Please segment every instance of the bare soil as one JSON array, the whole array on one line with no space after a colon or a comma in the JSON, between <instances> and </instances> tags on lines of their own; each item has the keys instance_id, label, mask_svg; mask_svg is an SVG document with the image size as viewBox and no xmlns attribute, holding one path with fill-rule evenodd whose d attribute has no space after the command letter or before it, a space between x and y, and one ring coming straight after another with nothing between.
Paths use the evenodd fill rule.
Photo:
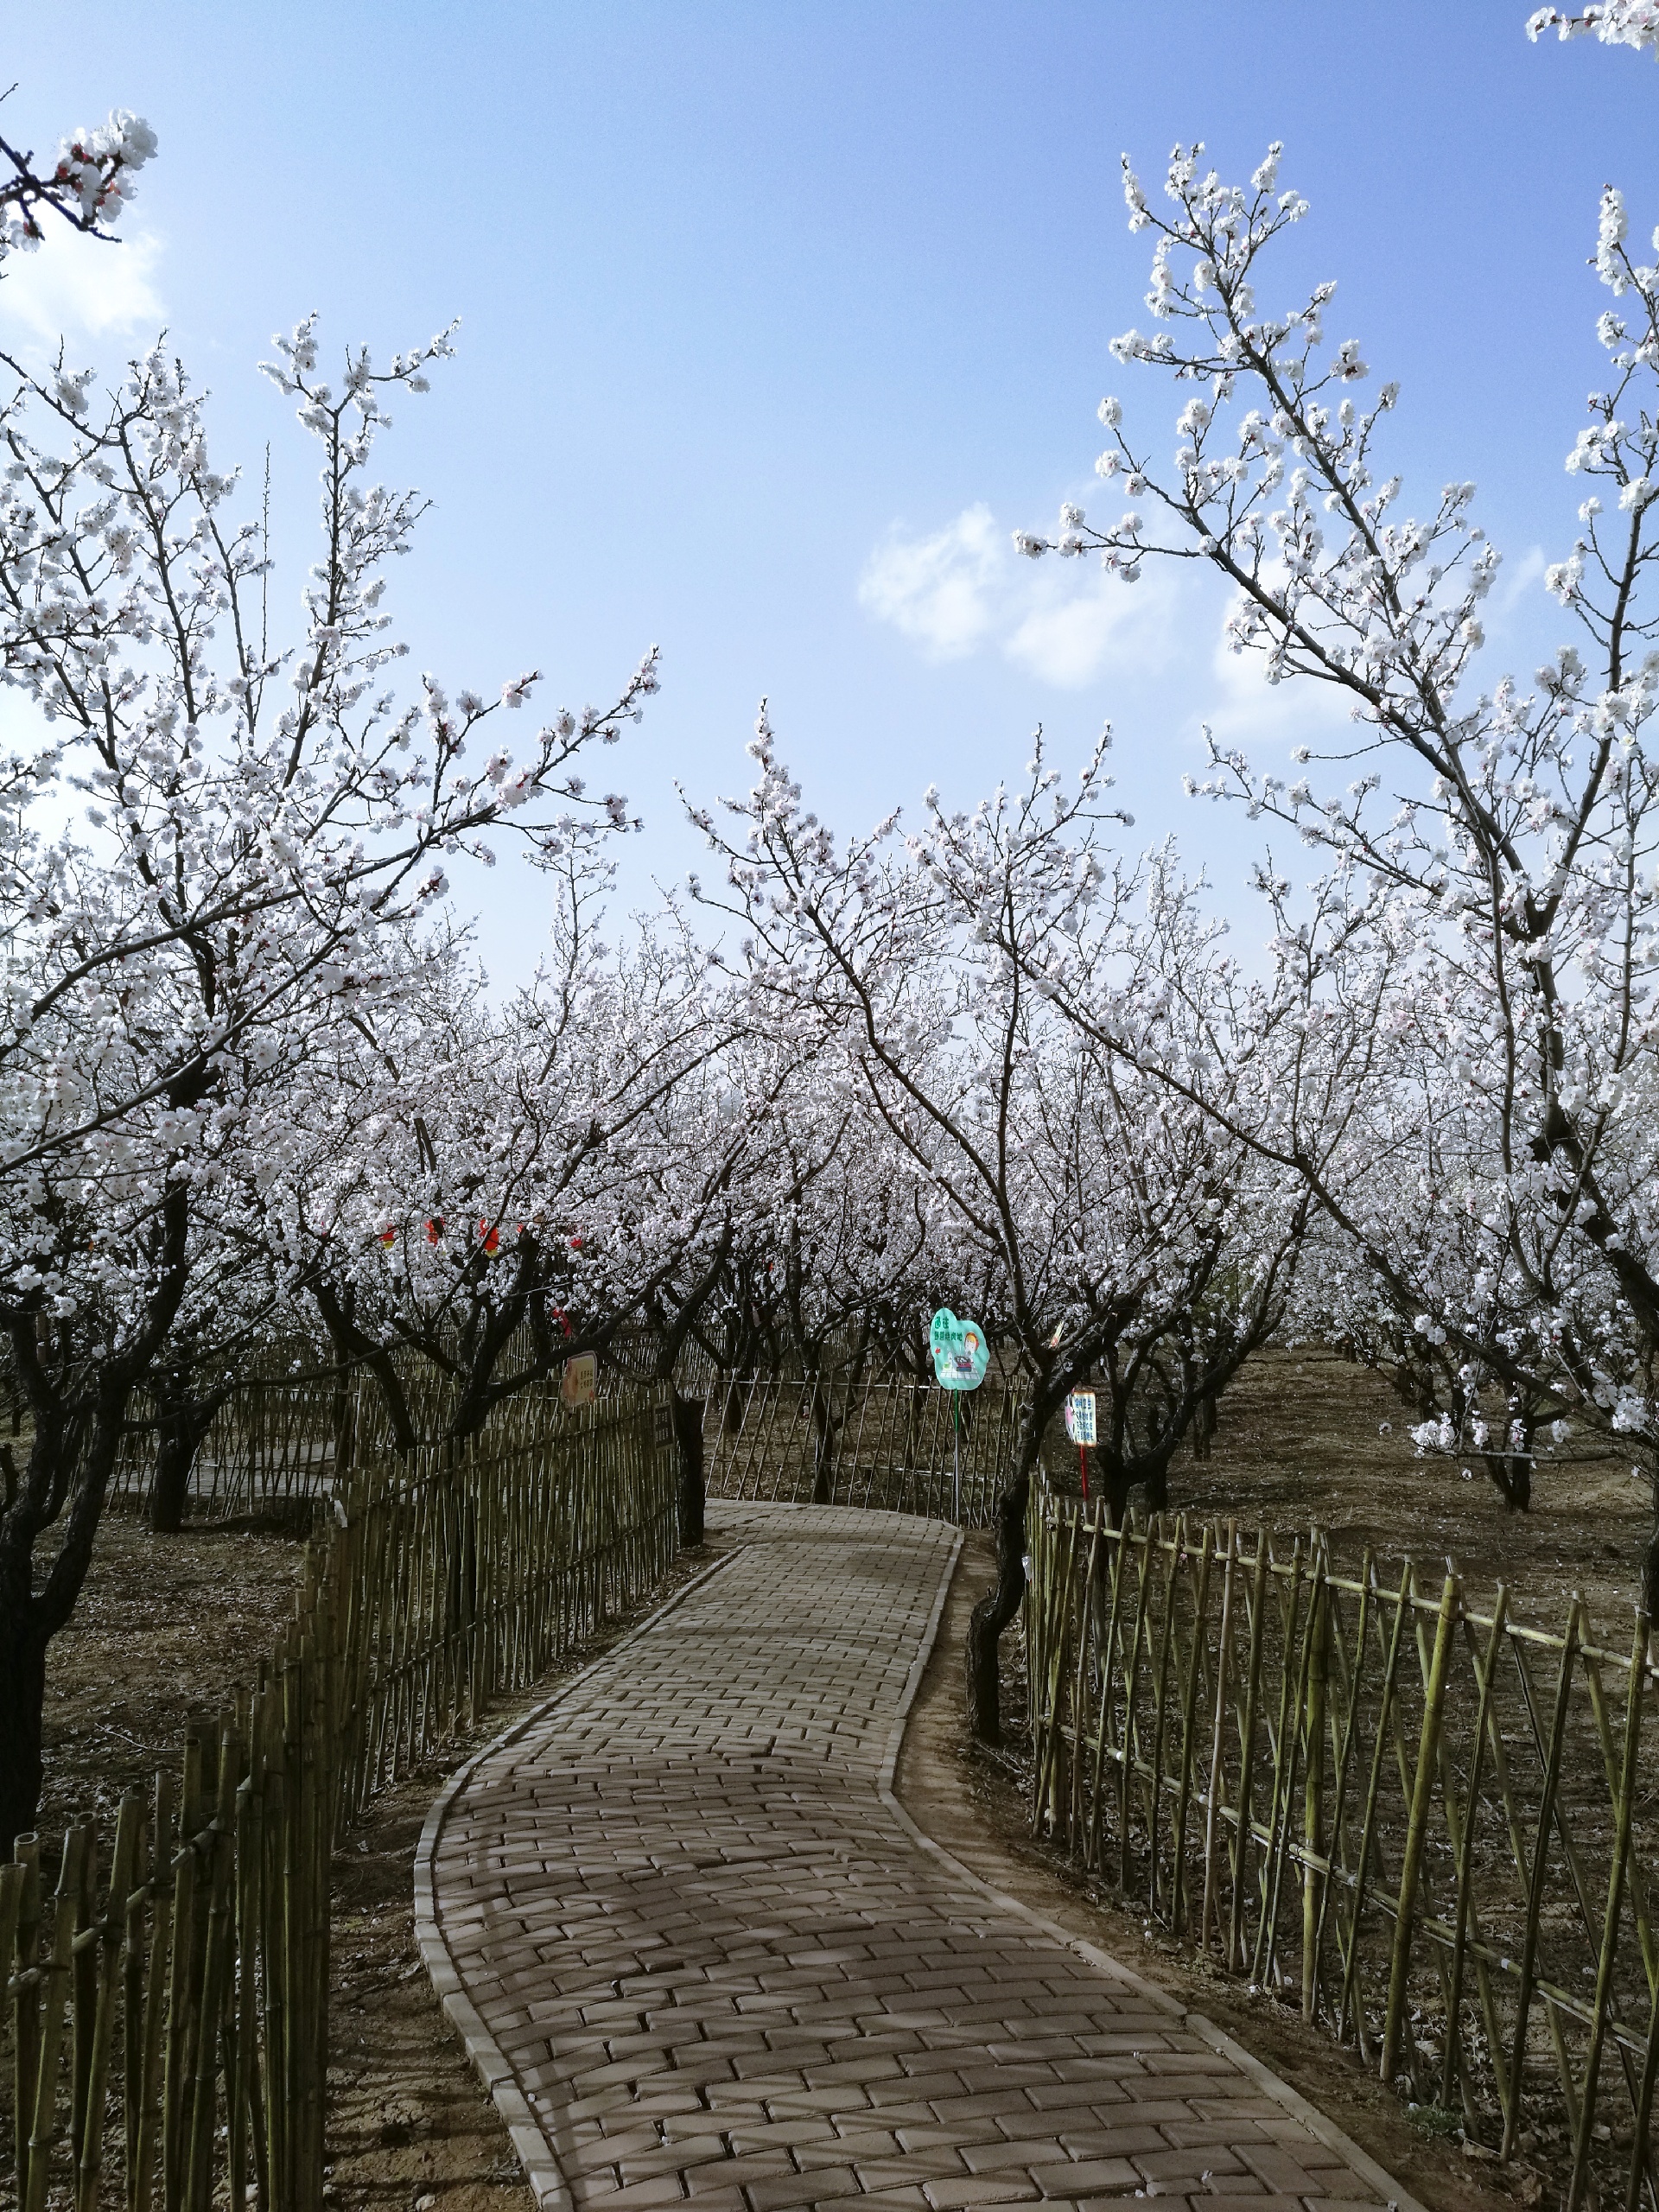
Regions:
<instances>
[{"instance_id":1,"label":"bare soil","mask_svg":"<svg viewBox=\"0 0 1659 2212\"><path fill-rule=\"evenodd\" d=\"M1223 1400L1212 1459L1200 1463L1183 1455L1170 1473L1173 1508L1288 1532L1319 1526L1344 1558L1357 1561L1368 1543L1382 1560L1410 1556L1432 1574L1451 1560L1480 1609L1499 1580L1510 1585L1514 1615L1530 1624L1560 1632L1572 1593L1582 1593L1598 1633L1628 1649L1639 1557L1652 1517L1647 1486L1631 1478L1629 1464L1586 1452L1572 1440L1538 1465L1530 1512L1508 1513L1478 1461L1416 1456L1407 1431L1415 1417L1376 1373L1325 1351L1270 1350L1249 1365Z\"/></svg>"},{"instance_id":2,"label":"bare soil","mask_svg":"<svg viewBox=\"0 0 1659 2212\"><path fill-rule=\"evenodd\" d=\"M178 1767L185 1724L191 1716L217 1713L236 1683L252 1681L280 1624L289 1617L302 1565L309 1512L290 1519L205 1524L175 1535L155 1535L135 1514L117 1508L106 1511L98 1534L91 1573L70 1623L51 1644L43 1726L46 1777L39 1820L42 1837L60 1838L71 1814L95 1813L106 1836L124 1792L148 1789L158 1768Z\"/></svg>"}]
</instances>

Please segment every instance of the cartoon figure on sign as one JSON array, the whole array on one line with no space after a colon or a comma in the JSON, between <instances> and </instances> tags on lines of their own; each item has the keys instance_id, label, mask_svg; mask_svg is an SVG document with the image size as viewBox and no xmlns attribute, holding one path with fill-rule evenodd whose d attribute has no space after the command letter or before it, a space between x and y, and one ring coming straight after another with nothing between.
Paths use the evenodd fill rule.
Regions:
<instances>
[{"instance_id":1,"label":"cartoon figure on sign","mask_svg":"<svg viewBox=\"0 0 1659 2212\"><path fill-rule=\"evenodd\" d=\"M969 1320L961 1320L949 1309L941 1309L933 1315L929 1340L937 1378L941 1387L953 1390L973 1390L982 1382L988 1366L988 1351L980 1325Z\"/></svg>"},{"instance_id":2,"label":"cartoon figure on sign","mask_svg":"<svg viewBox=\"0 0 1659 2212\"><path fill-rule=\"evenodd\" d=\"M564 1363L561 1383L561 1400L565 1408L573 1409L594 1404L596 1395L596 1356L589 1353L574 1356Z\"/></svg>"}]
</instances>

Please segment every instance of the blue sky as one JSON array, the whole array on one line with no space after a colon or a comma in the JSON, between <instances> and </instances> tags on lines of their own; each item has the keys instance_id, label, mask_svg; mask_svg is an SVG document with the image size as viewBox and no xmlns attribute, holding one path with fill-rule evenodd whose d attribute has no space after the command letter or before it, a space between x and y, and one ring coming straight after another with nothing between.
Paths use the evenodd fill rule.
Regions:
<instances>
[{"instance_id":1,"label":"blue sky","mask_svg":"<svg viewBox=\"0 0 1659 2212\"><path fill-rule=\"evenodd\" d=\"M1307 708L1218 655L1219 600L1184 572L1125 591L1081 564L1015 564L1008 534L1090 494L1103 391L1162 435L1175 410L1154 376L1110 363L1109 337L1141 322L1149 247L1124 227L1118 152L1154 179L1173 140L1202 137L1224 175L1246 174L1274 137L1313 210L1284 266L1285 300L1314 276L1340 280L1326 327L1404 387L1393 457L1419 507L1451 476L1478 480L1480 514L1507 555L1492 664L1529 666L1561 627L1538 577L1571 536L1574 497L1560 465L1598 372L1592 251L1599 187L1624 186L1637 238L1659 221L1659 69L1589 42L1528 44L1522 0L948 3L447 5L117 3L82 17L40 10L8 27L6 135L38 146L120 104L146 114L162 141L118 253L60 238L0 288L0 328L23 345L64 326L75 357L115 365L160 322L214 396L215 454L257 470L269 438L284 525L296 550L313 493L305 439L254 368L273 329L320 308L325 343L361 337L386 354L460 315L460 357L400 409L382 466L435 502L394 590L414 664L483 690L539 664L550 702L607 697L649 642L664 649L664 692L605 769L647 819L627 858L626 896L699 863L672 787L706 799L745 785L744 744L763 691L786 753L830 820L858 828L935 781L965 803L1023 764L1036 721L1070 762L1109 718L1136 842L1173 830L1238 907L1244 823L1179 795L1208 718L1267 758L1310 734ZM535 882L514 868L478 880L483 946L504 981L531 964L542 909Z\"/></svg>"}]
</instances>

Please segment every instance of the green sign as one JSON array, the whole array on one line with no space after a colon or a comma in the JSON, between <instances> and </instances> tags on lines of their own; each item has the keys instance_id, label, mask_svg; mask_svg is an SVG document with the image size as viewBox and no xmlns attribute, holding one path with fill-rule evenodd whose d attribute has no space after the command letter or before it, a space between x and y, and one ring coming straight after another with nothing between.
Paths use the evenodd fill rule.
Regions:
<instances>
[{"instance_id":1,"label":"green sign","mask_svg":"<svg viewBox=\"0 0 1659 2212\"><path fill-rule=\"evenodd\" d=\"M951 1390L966 1391L976 1389L984 1379L989 1354L983 1331L975 1320L959 1319L949 1308L942 1308L932 1316L930 1341L936 1376L941 1387Z\"/></svg>"}]
</instances>

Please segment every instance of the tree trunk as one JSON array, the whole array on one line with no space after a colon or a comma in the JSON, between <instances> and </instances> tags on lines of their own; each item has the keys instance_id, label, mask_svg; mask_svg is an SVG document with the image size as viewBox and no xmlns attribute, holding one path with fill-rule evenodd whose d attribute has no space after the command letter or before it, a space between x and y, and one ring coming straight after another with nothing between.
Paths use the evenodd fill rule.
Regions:
<instances>
[{"instance_id":1,"label":"tree trunk","mask_svg":"<svg viewBox=\"0 0 1659 2212\"><path fill-rule=\"evenodd\" d=\"M42 1736L46 1648L27 1599L16 1607L9 1601L0 1608L0 1858L10 1858L16 1838L34 1829L43 1777Z\"/></svg>"},{"instance_id":2,"label":"tree trunk","mask_svg":"<svg viewBox=\"0 0 1659 2212\"><path fill-rule=\"evenodd\" d=\"M834 1478L834 1452L835 1425L832 1408L821 1383L815 1380L810 1404L814 1424L814 1473L810 1501L815 1505L827 1505L832 1502Z\"/></svg>"},{"instance_id":3,"label":"tree trunk","mask_svg":"<svg viewBox=\"0 0 1659 2212\"><path fill-rule=\"evenodd\" d=\"M155 1533L179 1533L182 1528L190 1478L200 1446L227 1393L221 1389L202 1401L192 1398L186 1381L175 1376L156 1380L158 1449L149 1510L149 1525Z\"/></svg>"},{"instance_id":4,"label":"tree trunk","mask_svg":"<svg viewBox=\"0 0 1659 2212\"><path fill-rule=\"evenodd\" d=\"M1650 1624L1659 1624L1659 1466L1652 1475L1654 1519L1641 1563L1642 1606Z\"/></svg>"},{"instance_id":5,"label":"tree trunk","mask_svg":"<svg viewBox=\"0 0 1659 2212\"><path fill-rule=\"evenodd\" d=\"M672 1398L673 1427L677 1456L677 1513L679 1542L683 1548L701 1546L705 1539L705 1499L702 1430L706 1408L703 1401L683 1398L676 1389Z\"/></svg>"},{"instance_id":6,"label":"tree trunk","mask_svg":"<svg viewBox=\"0 0 1659 2212\"><path fill-rule=\"evenodd\" d=\"M1510 1512L1526 1512L1529 1510L1532 1490L1532 1466L1529 1453L1503 1453L1483 1454L1486 1471Z\"/></svg>"},{"instance_id":7,"label":"tree trunk","mask_svg":"<svg viewBox=\"0 0 1659 2212\"><path fill-rule=\"evenodd\" d=\"M1212 1457L1213 1440L1218 1429L1218 1408L1216 1395L1212 1391L1203 1395L1199 1400L1192 1430L1192 1455L1195 1461L1208 1461Z\"/></svg>"},{"instance_id":8,"label":"tree trunk","mask_svg":"<svg viewBox=\"0 0 1659 2212\"><path fill-rule=\"evenodd\" d=\"M995 1586L974 1606L968 1625L965 1649L968 1719L970 1732L977 1741L995 1745L1002 1741L1000 1710L1000 1638L1018 1612L1027 1586L1024 1556L1026 1516L1030 1488L1030 1469L1027 1466L997 1503L995 1519L997 1580Z\"/></svg>"}]
</instances>

